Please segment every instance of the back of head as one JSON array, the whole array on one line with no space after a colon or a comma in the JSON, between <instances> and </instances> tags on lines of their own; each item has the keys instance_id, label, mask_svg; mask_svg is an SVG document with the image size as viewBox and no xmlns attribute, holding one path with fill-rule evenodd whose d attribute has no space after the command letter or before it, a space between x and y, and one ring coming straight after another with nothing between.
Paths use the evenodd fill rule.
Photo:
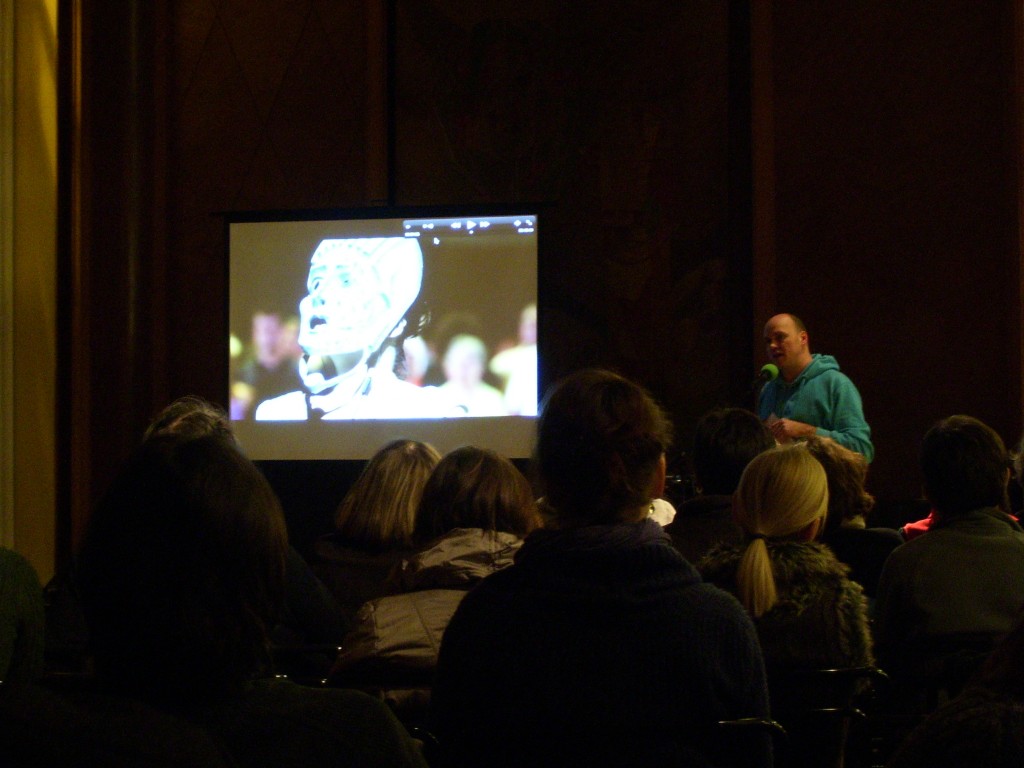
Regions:
<instances>
[{"instance_id":1,"label":"back of head","mask_svg":"<svg viewBox=\"0 0 1024 768\"><path fill-rule=\"evenodd\" d=\"M422 545L457 528L478 528L485 531L511 533L523 538L538 525L539 516L531 488L525 477L511 462L493 451L467 446L452 451L441 460L427 481L417 513L414 539Z\"/></svg>"},{"instance_id":2,"label":"back of head","mask_svg":"<svg viewBox=\"0 0 1024 768\"><path fill-rule=\"evenodd\" d=\"M1002 440L996 432L980 421L969 416L955 415L938 422L926 433L921 450L921 464L926 494L941 518L953 517L984 507L997 507L1008 509L1006 489L1009 458Z\"/></svg>"},{"instance_id":3,"label":"back of head","mask_svg":"<svg viewBox=\"0 0 1024 768\"><path fill-rule=\"evenodd\" d=\"M754 413L740 408L719 408L705 414L698 423L694 442L693 463L698 485L704 494L723 495L732 494L735 490L745 467L755 456L775 446L775 441L770 431Z\"/></svg>"},{"instance_id":4,"label":"back of head","mask_svg":"<svg viewBox=\"0 0 1024 768\"><path fill-rule=\"evenodd\" d=\"M813 457L821 463L825 471L828 483L829 500L826 530L830 531L841 526L844 521L852 520L858 517L866 517L874 506L874 497L864 489L868 468L867 460L863 455L848 449L831 439L817 436L812 436L806 440L806 445Z\"/></svg>"},{"instance_id":5,"label":"back of head","mask_svg":"<svg viewBox=\"0 0 1024 768\"><path fill-rule=\"evenodd\" d=\"M671 441L671 425L666 415L649 394L638 385L616 374L601 370L584 370L561 380L546 396L539 421L535 457L546 500L560 525L578 525L620 522L626 513L649 503L659 463Z\"/></svg>"},{"instance_id":6,"label":"back of head","mask_svg":"<svg viewBox=\"0 0 1024 768\"><path fill-rule=\"evenodd\" d=\"M152 438L136 450L93 514L80 557L80 585L99 672L113 684L134 690L144 697L185 701L226 695L239 690L246 680L261 671L267 660L267 623L282 599L287 536L280 505L264 477L232 444L214 435L192 440L168 435Z\"/></svg>"},{"instance_id":7,"label":"back of head","mask_svg":"<svg viewBox=\"0 0 1024 768\"><path fill-rule=\"evenodd\" d=\"M777 596L767 545L767 540L799 538L817 521L819 530L824 523L828 504L828 487L824 468L802 444L778 447L760 454L749 463L742 476L734 500L734 513L737 521L750 538L739 564L737 582L740 601L756 618L774 607Z\"/></svg>"},{"instance_id":8,"label":"back of head","mask_svg":"<svg viewBox=\"0 0 1024 768\"><path fill-rule=\"evenodd\" d=\"M348 542L369 550L380 551L395 548L408 548L412 546L416 512L426 483L441 457L435 448L428 444L410 440L396 440L384 446L371 459L356 482L342 501L335 515L336 531Z\"/></svg>"},{"instance_id":9,"label":"back of head","mask_svg":"<svg viewBox=\"0 0 1024 768\"><path fill-rule=\"evenodd\" d=\"M173 434L188 438L195 438L210 435L215 435L231 442L236 442L227 413L219 407L197 396L185 396L176 400L162 410L149 425L144 435L144 441L159 435Z\"/></svg>"}]
</instances>

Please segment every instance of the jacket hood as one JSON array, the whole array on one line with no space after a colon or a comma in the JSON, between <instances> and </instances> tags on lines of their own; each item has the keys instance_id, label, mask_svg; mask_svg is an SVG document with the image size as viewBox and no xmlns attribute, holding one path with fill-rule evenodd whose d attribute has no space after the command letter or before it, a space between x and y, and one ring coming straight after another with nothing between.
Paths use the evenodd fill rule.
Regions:
<instances>
[{"instance_id":1,"label":"jacket hood","mask_svg":"<svg viewBox=\"0 0 1024 768\"><path fill-rule=\"evenodd\" d=\"M513 534L502 532L487 532L477 528L453 530L433 541L425 548L403 561L395 577L402 591L409 591L432 588L445 588L468 589L487 576L512 564L514 556L522 544L522 539Z\"/></svg>"}]
</instances>

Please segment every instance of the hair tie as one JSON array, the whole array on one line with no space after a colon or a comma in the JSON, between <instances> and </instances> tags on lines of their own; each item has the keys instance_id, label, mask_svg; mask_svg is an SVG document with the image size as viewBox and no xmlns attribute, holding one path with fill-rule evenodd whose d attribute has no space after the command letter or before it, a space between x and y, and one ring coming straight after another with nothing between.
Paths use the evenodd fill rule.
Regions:
<instances>
[{"instance_id":1,"label":"hair tie","mask_svg":"<svg viewBox=\"0 0 1024 768\"><path fill-rule=\"evenodd\" d=\"M754 533L749 535L749 538L752 540L760 539L761 540L767 541L769 537L762 533Z\"/></svg>"}]
</instances>

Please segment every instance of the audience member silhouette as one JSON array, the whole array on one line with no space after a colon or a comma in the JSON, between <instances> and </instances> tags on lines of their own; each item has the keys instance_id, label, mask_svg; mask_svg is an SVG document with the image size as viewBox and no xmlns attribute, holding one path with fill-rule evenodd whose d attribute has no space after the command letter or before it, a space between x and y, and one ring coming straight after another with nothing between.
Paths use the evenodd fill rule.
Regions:
<instances>
[{"instance_id":1,"label":"audience member silhouette","mask_svg":"<svg viewBox=\"0 0 1024 768\"><path fill-rule=\"evenodd\" d=\"M194 723L225 747L236 765L422 765L421 759L398 722L384 705L359 692L304 688L284 680L270 678L269 624L285 594L287 534L279 503L263 476L226 438L212 435L193 439L165 434L152 437L135 452L94 512L88 528L79 563L81 591L91 634L97 673L108 689Z\"/></svg>"},{"instance_id":2,"label":"audience member silhouette","mask_svg":"<svg viewBox=\"0 0 1024 768\"><path fill-rule=\"evenodd\" d=\"M355 629L346 637L330 680L331 684L363 686L381 692L405 722L423 721L443 633L463 596L485 577L510 565L525 536L538 526L539 518L529 483L511 462L492 451L465 446L446 455L436 467L424 489L417 516L415 538L418 544L416 553L402 563L391 578L399 593L368 602L358 613Z\"/></svg>"},{"instance_id":3,"label":"audience member silhouette","mask_svg":"<svg viewBox=\"0 0 1024 768\"><path fill-rule=\"evenodd\" d=\"M272 638L277 646L301 646L339 643L348 627L334 599L299 553L289 545L286 558L286 597L272 626ZM87 663L81 658L88 653L89 633L82 612L76 573L74 566L52 580L47 587L47 612L46 625L47 645L50 657L73 669L82 669ZM146 429L143 438L144 442L166 435L175 435L184 439L213 436L239 447L227 415L222 409L200 397L184 396L174 401L161 410ZM321 675L329 666L331 660L306 656L304 665L322 666Z\"/></svg>"},{"instance_id":4,"label":"audience member silhouette","mask_svg":"<svg viewBox=\"0 0 1024 768\"><path fill-rule=\"evenodd\" d=\"M874 497L864 489L869 465L863 455L844 447L830 438L812 436L805 441L808 449L825 469L829 494L828 511L822 541L827 544L839 560L851 567L850 577L862 586L869 599L875 598L882 568L888 555L904 541L897 530L889 528L867 527L867 519L875 505Z\"/></svg>"},{"instance_id":5,"label":"audience member silhouette","mask_svg":"<svg viewBox=\"0 0 1024 768\"><path fill-rule=\"evenodd\" d=\"M718 408L704 415L697 424L692 456L698 495L682 504L674 520L666 528L676 547L694 564L718 543L740 544L744 534L733 518L732 497L745 467L753 457L775 446L775 440L770 431L754 413L740 408Z\"/></svg>"},{"instance_id":6,"label":"audience member silhouette","mask_svg":"<svg viewBox=\"0 0 1024 768\"><path fill-rule=\"evenodd\" d=\"M803 445L777 447L754 458L745 469L735 496L736 518L748 537L742 546L724 545L712 551L697 565L705 579L736 594L755 621L766 664L770 667L844 667L869 665L873 662L866 601L861 587L847 577L848 568L837 560L828 547L816 541L825 524L829 496L825 471Z\"/></svg>"},{"instance_id":7,"label":"audience member silhouette","mask_svg":"<svg viewBox=\"0 0 1024 768\"><path fill-rule=\"evenodd\" d=\"M413 537L416 513L425 484L441 457L431 445L409 440L396 440L382 447L370 460L339 506L335 516L335 530L318 541L314 549L313 570L335 596L344 618L350 625L361 606L368 601L394 592L397 587L388 581L388 576L413 550Z\"/></svg>"},{"instance_id":8,"label":"audience member silhouette","mask_svg":"<svg viewBox=\"0 0 1024 768\"><path fill-rule=\"evenodd\" d=\"M432 702L432 727L440 740L444 764L500 766L770 765L767 742L727 755L717 727L718 720L767 715L767 694L762 660L751 621L733 597L703 582L650 515L651 501L663 493L670 426L661 408L637 385L613 373L591 370L574 374L555 386L541 410L535 458L551 526L530 533L510 566L486 578L463 599L443 638Z\"/></svg>"},{"instance_id":9,"label":"audience member silhouette","mask_svg":"<svg viewBox=\"0 0 1024 768\"><path fill-rule=\"evenodd\" d=\"M1007 485L1010 474L1009 458L1002 440L989 426L969 416L955 415L938 422L925 434L920 454L925 493L934 508L934 521L927 533L916 537L894 550L887 560L881 575L876 610L878 652L883 666L887 671L927 677L944 665L949 654L970 650L981 654L1010 630L1024 601L1024 529L1008 514Z\"/></svg>"},{"instance_id":10,"label":"audience member silhouette","mask_svg":"<svg viewBox=\"0 0 1024 768\"><path fill-rule=\"evenodd\" d=\"M889 768L992 768L1024 765L1024 622L1018 620L1016 626L996 648L961 694L934 712L912 732L888 763Z\"/></svg>"}]
</instances>

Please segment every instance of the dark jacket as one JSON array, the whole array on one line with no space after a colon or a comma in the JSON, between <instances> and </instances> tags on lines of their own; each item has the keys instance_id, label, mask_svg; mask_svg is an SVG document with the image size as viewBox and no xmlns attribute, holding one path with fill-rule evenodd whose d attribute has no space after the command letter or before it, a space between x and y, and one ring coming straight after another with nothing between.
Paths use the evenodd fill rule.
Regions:
<instances>
[{"instance_id":1,"label":"dark jacket","mask_svg":"<svg viewBox=\"0 0 1024 768\"><path fill-rule=\"evenodd\" d=\"M883 664L896 670L916 665L927 645L943 638L989 636L994 640L1011 629L1024 603L1024 530L1013 518L995 507L977 510L945 520L940 517L928 532L907 542L894 550L887 560L881 576L875 614L879 654Z\"/></svg>"},{"instance_id":2,"label":"dark jacket","mask_svg":"<svg viewBox=\"0 0 1024 768\"><path fill-rule=\"evenodd\" d=\"M713 548L721 544L739 544L743 539L743 530L733 521L732 506L732 497L728 495L702 495L686 501L680 506L674 519L665 529L670 535L675 546L689 562L696 563Z\"/></svg>"},{"instance_id":3,"label":"dark jacket","mask_svg":"<svg viewBox=\"0 0 1024 768\"><path fill-rule=\"evenodd\" d=\"M761 656L751 622L733 596L702 582L693 567L677 552L658 524L648 520L638 523L536 531L526 539L512 566L487 578L462 601L444 636L433 695L431 724L445 751L446 765L530 766L643 766L760 765L771 763L766 743L747 750L742 760L722 755L716 721L767 714L767 692Z\"/></svg>"},{"instance_id":4,"label":"dark jacket","mask_svg":"<svg viewBox=\"0 0 1024 768\"><path fill-rule=\"evenodd\" d=\"M861 587L848 578L849 568L838 561L826 545L814 542L770 541L768 546L779 602L755 622L766 664L779 667L793 666L818 668L863 666L873 664L866 600ZM744 549L736 547L720 547L710 553L698 566L706 580L736 594L736 573Z\"/></svg>"},{"instance_id":5,"label":"dark jacket","mask_svg":"<svg viewBox=\"0 0 1024 768\"><path fill-rule=\"evenodd\" d=\"M977 687L969 689L934 712L909 735L888 763L889 768L1017 768L1024 764L1024 703L1019 698Z\"/></svg>"},{"instance_id":6,"label":"dark jacket","mask_svg":"<svg viewBox=\"0 0 1024 768\"><path fill-rule=\"evenodd\" d=\"M0 765L12 768L31 766L83 766L87 768L166 768L186 766L193 768L242 768L270 766L277 768L334 768L341 766L393 768L425 768L425 763L413 741L385 705L357 691L328 690L303 687L286 680L260 680L249 685L244 692L226 699L170 708L96 688L57 693L38 686L15 687L0 695Z\"/></svg>"},{"instance_id":7,"label":"dark jacket","mask_svg":"<svg viewBox=\"0 0 1024 768\"><path fill-rule=\"evenodd\" d=\"M367 602L357 614L356 625L346 637L330 678L330 684L371 689L381 692L405 719L415 719L416 712L427 700L444 631L467 591L492 573L510 565L523 540L512 534L474 529L455 529L407 560L392 576L392 581L401 592Z\"/></svg>"},{"instance_id":8,"label":"dark jacket","mask_svg":"<svg viewBox=\"0 0 1024 768\"><path fill-rule=\"evenodd\" d=\"M833 552L838 560L850 567L850 578L860 584L869 599L877 596L878 584L885 561L894 549L902 544L903 540L898 531L890 528L872 528L839 526L823 535L823 541Z\"/></svg>"},{"instance_id":9,"label":"dark jacket","mask_svg":"<svg viewBox=\"0 0 1024 768\"><path fill-rule=\"evenodd\" d=\"M367 601L396 592L397 585L389 581L390 573L412 554L411 550L401 549L386 550L380 552L363 549L333 533L324 536L316 542L311 565L314 573L333 595L337 603L346 626L352 626L359 608Z\"/></svg>"}]
</instances>

